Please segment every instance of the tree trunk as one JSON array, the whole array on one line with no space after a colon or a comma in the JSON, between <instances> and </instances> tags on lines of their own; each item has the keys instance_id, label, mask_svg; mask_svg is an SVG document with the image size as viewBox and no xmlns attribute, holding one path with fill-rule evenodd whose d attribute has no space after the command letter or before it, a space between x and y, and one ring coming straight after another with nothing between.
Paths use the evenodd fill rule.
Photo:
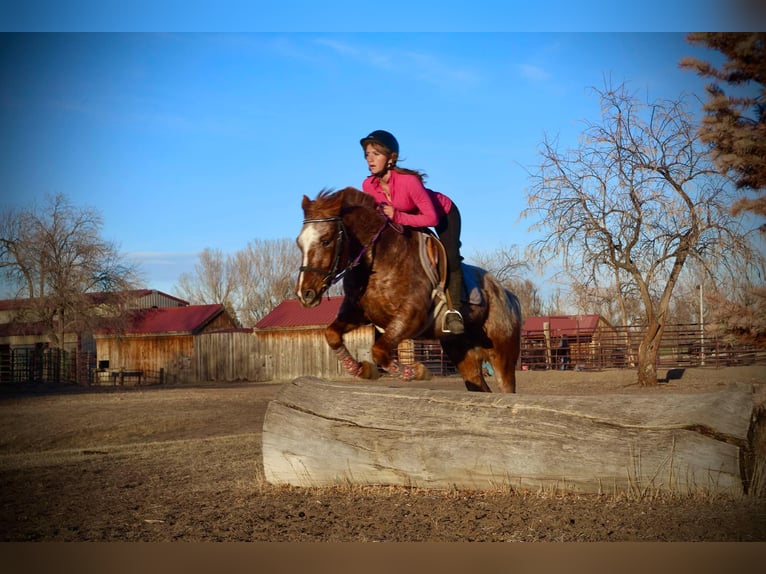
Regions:
<instances>
[{"instance_id":1,"label":"tree trunk","mask_svg":"<svg viewBox=\"0 0 766 574\"><path fill-rule=\"evenodd\" d=\"M301 376L286 385L268 406L263 429L263 461L266 479L271 483L310 486L357 484L396 485L448 489L538 488L587 492L652 491L741 493L747 489L752 471L750 433L754 408L750 389L736 388L715 393L575 396L501 395L355 385Z\"/></svg>"},{"instance_id":2,"label":"tree trunk","mask_svg":"<svg viewBox=\"0 0 766 574\"><path fill-rule=\"evenodd\" d=\"M657 371L657 365L660 345L663 332L663 325L650 323L644 336L639 346L638 355L638 382L640 386L655 386L658 384Z\"/></svg>"}]
</instances>

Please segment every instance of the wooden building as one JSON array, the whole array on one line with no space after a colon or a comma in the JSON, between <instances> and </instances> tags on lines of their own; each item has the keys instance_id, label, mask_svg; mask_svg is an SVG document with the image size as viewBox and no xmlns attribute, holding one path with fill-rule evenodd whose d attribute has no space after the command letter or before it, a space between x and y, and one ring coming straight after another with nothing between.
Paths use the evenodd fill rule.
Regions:
<instances>
[{"instance_id":1,"label":"wooden building","mask_svg":"<svg viewBox=\"0 0 766 574\"><path fill-rule=\"evenodd\" d=\"M309 375L329 379L350 377L339 363L338 359L327 343L324 333L325 329L336 317L343 297L330 297L322 300L319 306L312 308L305 308L296 300L285 300L255 325L253 335L256 339L261 353L267 357L272 369L273 378L277 380L291 380L296 377ZM375 339L375 328L371 325L366 325L346 334L344 340L349 351L359 360L372 360L370 351Z\"/></svg>"},{"instance_id":2,"label":"wooden building","mask_svg":"<svg viewBox=\"0 0 766 574\"><path fill-rule=\"evenodd\" d=\"M0 301L0 382L77 382L88 384L90 377L90 372L95 366L96 346L92 331L65 330L51 334L56 325L39 319L46 313L46 300L10 299ZM149 288L113 293L91 293L86 295L93 316L102 317L106 320L118 314L141 309L189 306L187 301Z\"/></svg>"},{"instance_id":3,"label":"wooden building","mask_svg":"<svg viewBox=\"0 0 766 574\"><path fill-rule=\"evenodd\" d=\"M143 309L136 311L127 326L118 332L101 331L95 335L100 382L128 377L139 379L158 379L162 382L180 382L197 380L197 375L194 368L194 337L207 332L236 329L237 325L222 304Z\"/></svg>"}]
</instances>

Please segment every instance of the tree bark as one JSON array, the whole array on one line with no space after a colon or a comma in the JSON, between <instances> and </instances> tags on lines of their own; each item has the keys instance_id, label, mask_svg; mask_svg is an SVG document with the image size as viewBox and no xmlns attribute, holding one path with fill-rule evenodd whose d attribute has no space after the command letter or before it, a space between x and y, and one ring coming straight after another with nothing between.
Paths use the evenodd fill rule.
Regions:
<instances>
[{"instance_id":1,"label":"tree bark","mask_svg":"<svg viewBox=\"0 0 766 574\"><path fill-rule=\"evenodd\" d=\"M507 488L568 490L605 493L631 491L642 493L654 491L736 493L746 492L752 471L750 433L754 409L752 395L747 388L700 394L595 395L591 396L491 395L419 389L352 385L301 376L285 386L268 407L263 430L263 460L266 478L270 483L309 486L356 484L395 485L447 489L484 489Z\"/></svg>"},{"instance_id":2,"label":"tree bark","mask_svg":"<svg viewBox=\"0 0 766 574\"><path fill-rule=\"evenodd\" d=\"M655 386L658 384L657 371L657 363L660 343L664 329L662 325L650 322L645 335L639 345L638 360L638 382L640 386Z\"/></svg>"}]
</instances>

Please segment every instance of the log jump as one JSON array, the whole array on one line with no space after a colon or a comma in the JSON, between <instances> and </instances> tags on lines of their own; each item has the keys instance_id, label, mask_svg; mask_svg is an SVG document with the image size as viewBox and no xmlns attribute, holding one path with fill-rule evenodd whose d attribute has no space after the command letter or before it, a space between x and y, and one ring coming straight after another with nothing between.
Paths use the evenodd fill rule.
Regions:
<instances>
[{"instance_id":1,"label":"log jump","mask_svg":"<svg viewBox=\"0 0 766 574\"><path fill-rule=\"evenodd\" d=\"M747 492L753 473L753 425L757 424L752 394L745 388L695 394L501 395L349 384L302 376L287 383L268 407L263 426L263 463L267 482L306 487L341 485L391 485L443 489L547 489L595 493L658 491L741 494Z\"/></svg>"}]
</instances>

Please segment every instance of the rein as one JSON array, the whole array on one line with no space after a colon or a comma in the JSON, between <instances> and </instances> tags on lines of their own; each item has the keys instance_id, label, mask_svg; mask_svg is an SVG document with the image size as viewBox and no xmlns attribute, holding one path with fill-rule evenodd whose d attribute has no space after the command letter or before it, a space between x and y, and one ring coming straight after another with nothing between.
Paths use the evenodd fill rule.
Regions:
<instances>
[{"instance_id":1,"label":"rein","mask_svg":"<svg viewBox=\"0 0 766 574\"><path fill-rule=\"evenodd\" d=\"M384 222L368 243L364 245L354 260L338 272L342 252L343 242L347 234L346 229L341 217L330 217L328 218L305 219L302 224L329 222L334 222L338 224L338 228L334 256L330 269L326 271L323 269L305 266L299 268L300 272L309 271L307 272L325 273L322 282L325 287L329 287L341 280L345 275L349 271L358 265L364 255L376 242L387 225L392 222L386 217Z\"/></svg>"}]
</instances>

